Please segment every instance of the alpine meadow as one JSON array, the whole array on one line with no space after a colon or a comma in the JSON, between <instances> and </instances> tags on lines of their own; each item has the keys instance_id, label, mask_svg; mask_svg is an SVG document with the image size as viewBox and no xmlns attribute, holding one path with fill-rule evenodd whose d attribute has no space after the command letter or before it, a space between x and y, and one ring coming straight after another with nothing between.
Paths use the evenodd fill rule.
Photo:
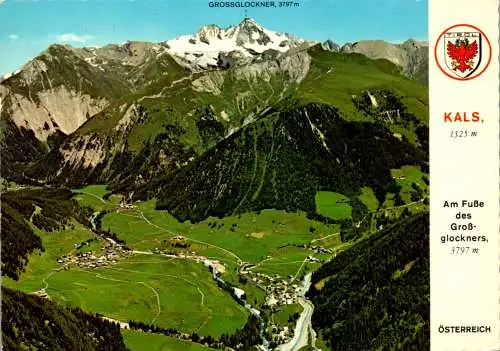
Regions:
<instances>
[{"instance_id":1,"label":"alpine meadow","mask_svg":"<svg viewBox=\"0 0 500 351\"><path fill-rule=\"evenodd\" d=\"M4 350L225 350L420 351L429 349L429 185L427 43L411 39L398 44L380 40L367 40L339 45L331 40L317 42L267 29L246 15L240 23L225 28L205 24L198 32L159 42L134 41L93 47L52 44L17 71L0 78L1 206L2 335Z\"/></svg>"}]
</instances>

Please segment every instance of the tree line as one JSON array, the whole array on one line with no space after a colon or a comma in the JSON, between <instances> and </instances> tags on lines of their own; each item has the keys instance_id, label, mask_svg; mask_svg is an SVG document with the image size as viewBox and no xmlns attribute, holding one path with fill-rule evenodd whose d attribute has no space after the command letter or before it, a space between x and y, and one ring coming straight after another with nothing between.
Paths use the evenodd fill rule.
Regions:
<instances>
[{"instance_id":1,"label":"tree line","mask_svg":"<svg viewBox=\"0 0 500 351\"><path fill-rule=\"evenodd\" d=\"M131 329L138 330L145 332L154 333L189 341L203 345L211 348L220 349L225 349L229 347L236 350L252 350L254 346L259 344L261 342L260 335L260 321L257 317L250 315L247 320L246 324L241 328L237 330L231 335L224 333L217 338L209 335L207 336L201 336L195 332L189 333L182 332L174 328L163 328L156 325L133 320L129 321L129 326Z\"/></svg>"},{"instance_id":2,"label":"tree line","mask_svg":"<svg viewBox=\"0 0 500 351\"><path fill-rule=\"evenodd\" d=\"M92 213L92 208L80 206L76 200L72 199L73 194L69 189L57 188L36 188L34 189L25 189L14 191L9 191L2 194L1 213L2 238L1 243L2 257L1 255L2 274L17 280L24 266L28 261L29 254L36 250L44 251L41 240L33 230L31 225L41 230L49 232L64 230L73 226L72 218L87 226L90 226L89 219Z\"/></svg>"},{"instance_id":3,"label":"tree line","mask_svg":"<svg viewBox=\"0 0 500 351\"><path fill-rule=\"evenodd\" d=\"M77 308L65 308L47 299L2 287L2 345L4 351L33 350L44 350L65 351L70 350L93 351L125 351L126 349L118 324L104 320L100 316L85 312Z\"/></svg>"}]
</instances>

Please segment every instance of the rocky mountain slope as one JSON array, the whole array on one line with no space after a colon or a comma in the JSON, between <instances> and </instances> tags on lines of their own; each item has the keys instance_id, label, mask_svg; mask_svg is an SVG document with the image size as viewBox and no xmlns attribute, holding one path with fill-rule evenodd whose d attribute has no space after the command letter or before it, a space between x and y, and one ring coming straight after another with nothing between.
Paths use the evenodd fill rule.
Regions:
<instances>
[{"instance_id":1,"label":"rocky mountain slope","mask_svg":"<svg viewBox=\"0 0 500 351\"><path fill-rule=\"evenodd\" d=\"M240 130L250 130L264 125L263 120L274 120L268 116L285 111L290 106L302 107L314 102L337 107L340 120L365 121L369 125L375 123L383 125L390 140L403 144L418 146L426 142L425 135L427 116L426 91L416 83L399 75L397 67L386 61L373 61L358 54L346 54L332 53L316 47L306 51L290 52L279 58L223 70L190 74L163 86L150 87L149 95L136 94L111 105L86 123L49 154L42 162L28 171L31 177L40 176L51 182L64 182L72 185L96 182L109 182L114 189L134 189L154 195L164 186L161 181L178 170L233 139ZM331 130L318 127L308 137L322 140ZM283 124L295 130L306 118L302 117ZM333 161L343 163L348 153L330 157ZM391 84L390 91L383 88ZM351 79L364 76L363 80ZM415 160L424 161L419 155ZM238 148L230 148L236 153ZM300 138L296 132L294 138Z\"/></svg>"},{"instance_id":2,"label":"rocky mountain slope","mask_svg":"<svg viewBox=\"0 0 500 351\"><path fill-rule=\"evenodd\" d=\"M30 174L46 175L51 182L61 180L68 182L112 181L118 185L140 185L161 174L168 173L181 167L244 125L250 124L293 90L306 77L310 63L310 56L305 52L285 55L279 59L253 63L246 66L239 66L226 70L192 73L169 83L164 81L148 88L148 92L134 94L115 102L81 127L57 149L53 150L40 165L45 168L35 167ZM78 174L78 180L72 174Z\"/></svg>"},{"instance_id":3,"label":"rocky mountain slope","mask_svg":"<svg viewBox=\"0 0 500 351\"><path fill-rule=\"evenodd\" d=\"M424 84L427 85L428 75L428 43L411 39L399 44L395 44L380 40L368 40L344 44L342 47L330 40L322 44L325 49L335 52L356 53L360 53L372 59L386 59L401 67L403 74Z\"/></svg>"},{"instance_id":4,"label":"rocky mountain slope","mask_svg":"<svg viewBox=\"0 0 500 351\"><path fill-rule=\"evenodd\" d=\"M18 178L24 167L52 149L56 139L74 132L88 120L122 97L133 94L137 91L144 91L153 84L161 84L180 77L187 71L178 65L169 55L157 57L154 44L130 42L121 46L109 45L98 49L92 48L79 49L66 45L53 45L27 64L20 70L0 83L0 116L2 123L2 137L0 141L2 148L2 163L10 166L4 168L3 174L12 178Z\"/></svg>"},{"instance_id":5,"label":"rocky mountain slope","mask_svg":"<svg viewBox=\"0 0 500 351\"><path fill-rule=\"evenodd\" d=\"M13 74L6 76L0 80L0 112L3 118L11 119L18 128L24 127L33 131L37 139L43 141L57 130L69 135L92 116L103 110L113 100L151 84L168 73L169 58L192 70L227 67L236 64L243 65L276 57L291 50L305 49L315 44L286 33L279 33L268 30L249 18L245 18L240 24L224 29L214 25L203 26L197 33L158 43L138 42L128 42L122 45L111 44L102 47L74 48L68 45L53 45ZM339 46L331 41L324 42L323 47L336 52L355 52L364 54L371 58L384 58L402 67L404 73L417 78L425 66L427 47L422 43L411 40L398 46L381 41L365 41Z\"/></svg>"},{"instance_id":6,"label":"rocky mountain slope","mask_svg":"<svg viewBox=\"0 0 500 351\"><path fill-rule=\"evenodd\" d=\"M214 26L205 26L197 33L160 43L128 42L122 45L111 44L100 48L75 48L65 45L52 45L18 72L0 83L2 134L2 163L9 165L3 175L22 180L24 176L50 182L63 182L74 185L100 181L110 183L115 189L142 188L153 179L163 178L182 168L242 128L256 122L283 107L286 100L296 104L320 103L336 107L343 119L383 123L393 135L406 138L413 146L424 144L427 115L426 89L400 75L401 67L384 60L370 60L350 51L362 51L369 56L376 52L360 44L339 48L332 42L318 46L290 35L269 31L248 17L238 25L225 29ZM379 50L378 55L408 66L408 56L394 54L388 49L385 55ZM399 98L398 103L381 103L386 100L384 90ZM159 192L161 186L147 191Z\"/></svg>"},{"instance_id":7,"label":"rocky mountain slope","mask_svg":"<svg viewBox=\"0 0 500 351\"><path fill-rule=\"evenodd\" d=\"M53 45L33 60L24 66L19 73L4 80L0 86L0 98L2 102L2 119L10 119L19 127L24 127L33 131L37 139L43 141L57 130L61 130L64 134L69 134L74 131L88 119L108 105L109 101L129 91L131 87L114 76L102 76L99 70L89 64L72 47L57 45Z\"/></svg>"}]
</instances>

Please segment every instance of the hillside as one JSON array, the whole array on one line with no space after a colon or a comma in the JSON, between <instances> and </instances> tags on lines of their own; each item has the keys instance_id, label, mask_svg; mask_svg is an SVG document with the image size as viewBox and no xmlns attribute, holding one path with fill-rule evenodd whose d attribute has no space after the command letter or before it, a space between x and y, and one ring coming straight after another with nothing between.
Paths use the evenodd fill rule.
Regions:
<instances>
[{"instance_id":1,"label":"hillside","mask_svg":"<svg viewBox=\"0 0 500 351\"><path fill-rule=\"evenodd\" d=\"M254 122L243 127L211 148L203 155L170 176L159 177L140 188L136 196L159 196L157 208L168 210L182 220L189 219L197 221L211 215L222 216L245 211L275 208L292 211L300 209L311 213L315 211L314 196L317 190L331 190L353 196L359 195L363 186L373 187L379 202L383 202L386 193L394 184L389 170L405 164L420 165L425 172L428 163L426 153L428 122L426 89L399 74L396 66L384 60L373 61L359 54L336 54L314 47L307 51L312 59L308 74L289 96L274 104Z\"/></svg>"},{"instance_id":2,"label":"hillside","mask_svg":"<svg viewBox=\"0 0 500 351\"><path fill-rule=\"evenodd\" d=\"M93 351L125 351L126 349L118 324L108 322L94 315L85 313L78 309L70 309L62 307L48 300L32 295L2 287L2 349L6 351L15 350L55 350L65 351L70 350Z\"/></svg>"},{"instance_id":3,"label":"hillside","mask_svg":"<svg viewBox=\"0 0 500 351\"><path fill-rule=\"evenodd\" d=\"M35 162L43 158L48 151L46 145L35 137L33 130L22 127L17 127L13 121L8 119L1 119L0 122L1 129L0 140L1 153L2 177L13 181L26 182L27 180L23 175L23 171L28 164Z\"/></svg>"},{"instance_id":4,"label":"hillside","mask_svg":"<svg viewBox=\"0 0 500 351\"><path fill-rule=\"evenodd\" d=\"M339 254L313 274L313 285L308 294L314 304L313 327L320 332L330 349L350 351L388 350L417 351L429 349L429 217L427 212L398 222L393 225Z\"/></svg>"},{"instance_id":5,"label":"hillside","mask_svg":"<svg viewBox=\"0 0 500 351\"><path fill-rule=\"evenodd\" d=\"M23 171L29 165L42 158L51 150L57 149L62 139L76 130L94 116L121 98L158 82L167 83L182 76L184 70L168 55L157 58L153 44L143 45L137 42L130 42L121 46L111 45L99 49L91 48L78 49L67 45L53 44L14 74L0 82L0 103L1 133L0 144L2 148L1 161L8 166L2 176L26 182Z\"/></svg>"},{"instance_id":6,"label":"hillside","mask_svg":"<svg viewBox=\"0 0 500 351\"><path fill-rule=\"evenodd\" d=\"M24 127L32 130L37 138L43 141L57 130L69 135L89 118L109 104L109 101L131 90L132 86L117 75L102 75L99 69L88 64L78 52L71 47L63 45L52 45L33 60L27 63L20 72L3 81L0 86L0 98L2 98L2 108L1 113L2 119L10 119L19 127Z\"/></svg>"},{"instance_id":7,"label":"hillside","mask_svg":"<svg viewBox=\"0 0 500 351\"><path fill-rule=\"evenodd\" d=\"M2 239L1 244L2 256L1 260L2 274L17 280L28 260L29 254L36 250L44 250L40 237L36 233L36 229L51 232L62 230L67 227L71 227L73 218L88 225L88 220L92 213L92 209L80 206L72 199L73 193L66 189L58 189L42 188L40 189L26 189L15 191L9 191L2 194L1 215Z\"/></svg>"},{"instance_id":8,"label":"hillside","mask_svg":"<svg viewBox=\"0 0 500 351\"><path fill-rule=\"evenodd\" d=\"M359 54L332 53L317 46L308 50L284 55L280 58L219 71L192 74L163 87L149 87L151 95L134 95L109 107L87 122L36 165L25 171L30 177L41 177L50 182L77 185L106 182L117 192L135 192L137 198L155 196L176 184L176 188L168 201L163 197L158 207L174 209L172 198L190 198L189 190L182 187L197 172L210 173L212 178L205 183L226 175L210 168L207 159L224 162L244 154L234 171L240 173L240 188L231 190L233 199L227 208L213 211L201 206L191 218L203 218L210 214L227 214L237 211L270 207L311 210L314 191L324 189L344 191L355 195L364 184L355 180L348 186L331 185L332 181L310 180L311 184L297 200L301 205L289 203L270 193L273 170L264 165L294 163L281 153L288 148L286 137L298 141L297 151L297 173L315 174L311 169L302 169L304 163L299 160L315 157L305 144L318 150L322 164L329 163L329 176L343 174L342 165L355 168L364 152L372 153L365 145L370 133L377 130L391 146L381 146L382 157L400 160L386 164L385 171L377 170L371 183L390 183L388 169L393 166L397 168L404 164L416 164L426 168L427 120L427 90L417 83L402 76L396 66L385 60L371 60ZM360 149L339 142L336 135L346 133L363 141ZM323 106L310 111L311 124L300 109L312 103ZM240 203L247 193L253 197L254 205ZM258 193L267 198L262 205L255 205ZM379 199L383 198L385 190L376 185ZM222 157L226 147L235 154ZM334 118L340 124L327 123L328 116ZM203 189L212 196L216 190L212 188ZM362 165L364 172L371 172L369 165ZM271 145L277 152L268 156ZM255 153L252 142L258 136ZM298 135L306 130L306 139ZM400 155L390 156L394 151ZM276 163L276 157L283 159Z\"/></svg>"},{"instance_id":9,"label":"hillside","mask_svg":"<svg viewBox=\"0 0 500 351\"><path fill-rule=\"evenodd\" d=\"M328 190L356 197L364 186L372 188L381 203L389 189L395 185L390 173L390 168L398 168L405 164L425 165L426 155L408 142L399 140L383 125L366 122L347 121L341 118L337 109L321 104L309 104L290 108L269 115L235 133L210 150L200 158L159 184L163 188L156 208L167 210L182 221L187 219L198 221L210 216L222 217L236 213L273 208L291 211L301 210L311 213L315 212L315 195L317 190Z\"/></svg>"},{"instance_id":10,"label":"hillside","mask_svg":"<svg viewBox=\"0 0 500 351\"><path fill-rule=\"evenodd\" d=\"M372 59L385 59L390 61L396 65L402 68L402 73L407 76L419 82L424 85L428 85L428 43L410 39L400 44L395 44L380 40L365 40L352 43L347 43L340 46L331 41L323 42L323 47L331 51L349 53L360 53Z\"/></svg>"},{"instance_id":11,"label":"hillside","mask_svg":"<svg viewBox=\"0 0 500 351\"><path fill-rule=\"evenodd\" d=\"M26 172L33 177L42 177L51 182L74 184L83 184L101 182L110 182L116 187L123 188L146 183L158 174L166 174L180 168L218 142L244 125L250 124L277 102L282 99L307 75L310 59L305 52L285 56L280 59L251 64L244 67L235 67L228 70L195 73L172 82L153 85L142 91L116 102L87 122L34 167Z\"/></svg>"}]
</instances>

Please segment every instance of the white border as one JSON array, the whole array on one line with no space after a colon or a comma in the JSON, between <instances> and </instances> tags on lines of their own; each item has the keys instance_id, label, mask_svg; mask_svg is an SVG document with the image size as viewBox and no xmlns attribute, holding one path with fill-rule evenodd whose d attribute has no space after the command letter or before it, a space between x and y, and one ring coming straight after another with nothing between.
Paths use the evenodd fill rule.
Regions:
<instances>
[{"instance_id":1,"label":"white border","mask_svg":"<svg viewBox=\"0 0 500 351\"><path fill-rule=\"evenodd\" d=\"M429 75L431 215L430 219L431 293L431 351L485 351L500 350L500 284L499 261L500 254L499 235L499 183L499 67L498 60L499 0L429 0ZM479 27L488 37L492 47L492 59L486 71L477 78L466 81L454 80L443 74L435 62L434 53L435 43L442 31L451 26L464 23ZM455 234L470 234L487 235L488 243L441 243L441 235L454 234L450 227L451 222L463 224L471 222L478 227L471 231L455 231ZM444 122L444 114L446 112L466 112L469 118L475 110L485 122ZM452 333L440 332L442 326L491 326L491 333ZM443 208L444 201L480 200L485 202L485 208ZM479 247L479 254L451 255L452 246ZM469 136L465 138L450 138L451 130L468 131ZM472 220L456 220L454 216L458 211L471 213ZM474 131L479 134L475 138L469 135Z\"/></svg>"}]
</instances>

